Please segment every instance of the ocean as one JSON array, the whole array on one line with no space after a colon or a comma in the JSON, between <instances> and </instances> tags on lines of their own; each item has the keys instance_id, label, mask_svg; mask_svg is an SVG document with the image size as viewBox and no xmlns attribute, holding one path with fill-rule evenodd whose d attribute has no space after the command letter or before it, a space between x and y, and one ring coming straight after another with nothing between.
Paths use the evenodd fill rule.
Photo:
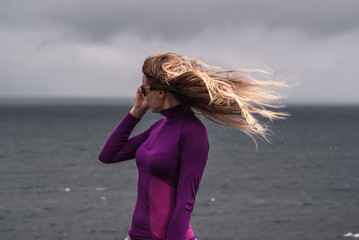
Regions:
<instances>
[{"instance_id":1,"label":"ocean","mask_svg":"<svg viewBox=\"0 0 359 240\"><path fill-rule=\"evenodd\" d=\"M292 116L285 120L276 121L270 126L273 133L269 142L258 140L258 149L249 137L237 130L203 120L208 130L210 150L207 166L197 195L191 222L197 240L228 239L252 240L265 239L282 240L355 239L359 234L359 106L290 106L286 109ZM113 105L35 104L1 104L0 111L0 240L27 239L57 239L96 240L122 239L127 235L136 198L137 170L133 160L115 164L104 164L98 161L98 155L110 134L129 110L130 106ZM148 113L136 127L134 134L144 131L152 123L162 116L158 114Z\"/></svg>"}]
</instances>

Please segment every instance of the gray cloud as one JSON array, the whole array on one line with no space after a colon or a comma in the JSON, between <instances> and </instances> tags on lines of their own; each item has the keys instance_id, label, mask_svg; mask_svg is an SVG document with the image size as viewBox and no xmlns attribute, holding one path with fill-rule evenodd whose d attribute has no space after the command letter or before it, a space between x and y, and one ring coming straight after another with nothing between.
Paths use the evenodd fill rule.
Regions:
<instances>
[{"instance_id":1,"label":"gray cloud","mask_svg":"<svg viewBox=\"0 0 359 240\"><path fill-rule=\"evenodd\" d=\"M132 97L141 80L141 65L145 57L153 53L167 51L176 51L182 54L198 57L212 64L228 66L251 67L269 67L278 71L278 77L296 76L297 86L283 91L287 102L316 103L359 103L357 91L359 84L356 80L356 64L359 60L359 29L357 25L359 16L355 11L359 5L358 1L253 1L159 1L98 1L88 0L65 2L45 0L11 1L1 1L0 14L0 34L2 41L0 45L0 97Z\"/></svg>"},{"instance_id":2,"label":"gray cloud","mask_svg":"<svg viewBox=\"0 0 359 240\"><path fill-rule=\"evenodd\" d=\"M229 26L242 27L259 25L269 29L275 29L279 28L296 29L312 36L317 37L340 34L358 27L359 17L357 13L359 2L355 0L337 1L316 0L318 1L300 0L285 1L281 0L241 1L236 0L214 1L201 0L193 1L170 1L160 0L142 1L138 0L130 1L97 1L93 0L59 1L40 0L32 1L3 1L0 11L0 22L6 26L29 28L29 27L46 28L61 27L83 38L97 41L106 40L116 35L131 32L143 38L160 37L171 40L188 38L192 36L197 35L207 28Z\"/></svg>"}]
</instances>

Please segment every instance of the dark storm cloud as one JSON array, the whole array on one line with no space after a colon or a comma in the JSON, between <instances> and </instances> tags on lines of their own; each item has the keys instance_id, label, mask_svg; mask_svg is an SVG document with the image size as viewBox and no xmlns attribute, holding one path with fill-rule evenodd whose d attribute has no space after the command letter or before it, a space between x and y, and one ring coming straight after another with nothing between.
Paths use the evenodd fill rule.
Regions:
<instances>
[{"instance_id":1,"label":"dark storm cloud","mask_svg":"<svg viewBox=\"0 0 359 240\"><path fill-rule=\"evenodd\" d=\"M359 16L357 12L359 5L359 1L354 0L336 1L318 0L302 1L298 0L292 1L271 0L253 1L240 1L236 0L212 1L199 0L195 1L176 1L154 0L142 1L138 0L126 1L106 1L80 0L68 1L30 0L28 1L2 1L0 11L0 22L3 27L32 28L45 28L62 27L75 36L99 41L108 39L119 34L133 33L143 38L159 37L170 40L187 38L197 34L208 28L219 26L233 26L238 27L259 25L269 29L296 29L314 37L319 37L338 34L358 28Z\"/></svg>"},{"instance_id":2,"label":"dark storm cloud","mask_svg":"<svg viewBox=\"0 0 359 240\"><path fill-rule=\"evenodd\" d=\"M211 64L244 67L268 67L278 71L280 75L297 77L299 83L293 88L286 90L287 102L310 103L359 103L358 86L356 69L359 53L359 27L358 0L329 1L325 0L308 1L276 0L224 0L220 1L200 0L189 1L141 0L118 1L82 0L63 1L47 0L1 0L0 5L0 35L2 42L0 48L0 97L61 97L132 97L141 80L141 65L145 57L156 52L172 51L191 56L199 57Z\"/></svg>"}]
</instances>

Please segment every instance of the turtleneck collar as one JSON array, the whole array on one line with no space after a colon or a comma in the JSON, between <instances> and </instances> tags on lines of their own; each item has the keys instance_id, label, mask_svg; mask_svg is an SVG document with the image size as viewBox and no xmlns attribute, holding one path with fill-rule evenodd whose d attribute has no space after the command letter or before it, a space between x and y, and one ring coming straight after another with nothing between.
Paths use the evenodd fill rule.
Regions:
<instances>
[{"instance_id":1,"label":"turtleneck collar","mask_svg":"<svg viewBox=\"0 0 359 240\"><path fill-rule=\"evenodd\" d=\"M185 108L185 106L181 104L176 105L176 106L166 109L160 111L160 114L165 116L167 118L167 122L173 122L178 120L190 114L192 114L194 113L190 110Z\"/></svg>"}]
</instances>

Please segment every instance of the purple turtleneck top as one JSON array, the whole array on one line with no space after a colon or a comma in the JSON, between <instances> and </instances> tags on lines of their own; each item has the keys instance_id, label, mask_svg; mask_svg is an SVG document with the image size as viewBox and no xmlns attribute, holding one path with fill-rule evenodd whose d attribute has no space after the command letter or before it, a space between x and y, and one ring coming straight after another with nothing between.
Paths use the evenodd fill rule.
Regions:
<instances>
[{"instance_id":1,"label":"purple turtleneck top","mask_svg":"<svg viewBox=\"0 0 359 240\"><path fill-rule=\"evenodd\" d=\"M132 131L140 120L128 113L108 139L99 156L100 161L107 163L119 162L135 158L138 169L137 199L129 232L129 236L134 240L140 239L145 240L153 239L184 240L194 239L194 235L190 225L190 219L199 185L207 160L209 148L207 132L205 127L192 111L187 111L181 104L159 112L166 117L159 120L143 132L129 139Z\"/></svg>"}]
</instances>

